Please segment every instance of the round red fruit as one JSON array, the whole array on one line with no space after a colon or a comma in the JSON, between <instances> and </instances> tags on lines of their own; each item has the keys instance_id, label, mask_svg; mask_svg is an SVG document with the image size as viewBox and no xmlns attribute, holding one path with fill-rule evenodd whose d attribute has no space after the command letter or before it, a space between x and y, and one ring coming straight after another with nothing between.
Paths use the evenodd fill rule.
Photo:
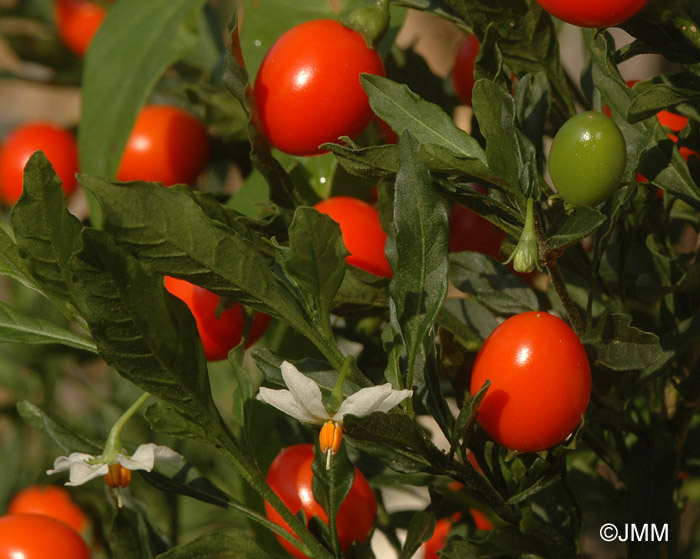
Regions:
<instances>
[{"instance_id":1,"label":"round red fruit","mask_svg":"<svg viewBox=\"0 0 700 559\"><path fill-rule=\"evenodd\" d=\"M574 2L570 0L536 0L544 10L561 20L580 27L598 28L603 27L615 26L631 18L644 8L649 0L587 0L583 2Z\"/></svg>"},{"instance_id":2,"label":"round red fruit","mask_svg":"<svg viewBox=\"0 0 700 559\"><path fill-rule=\"evenodd\" d=\"M64 44L75 54L82 57L87 50L94 36L101 25L106 15L105 8L91 0L55 0L54 7L54 16L59 35Z\"/></svg>"},{"instance_id":3,"label":"round red fruit","mask_svg":"<svg viewBox=\"0 0 700 559\"><path fill-rule=\"evenodd\" d=\"M225 359L230 351L240 343L243 335L246 322L243 306L238 302L227 308L220 308L221 297L206 289L184 280L166 276L164 282L166 289L172 294L186 303L195 319L197 327L205 352L208 361L215 361ZM247 348L261 338L268 327L271 317L264 313L256 313L251 325L244 344Z\"/></svg>"},{"instance_id":4,"label":"round red fruit","mask_svg":"<svg viewBox=\"0 0 700 559\"><path fill-rule=\"evenodd\" d=\"M347 196L335 196L317 203L314 207L320 212L327 215L339 224L344 243L350 254L347 258L347 263L379 276L392 277L392 271L384 252L387 236L382 228L377 210L367 203L361 200Z\"/></svg>"},{"instance_id":5,"label":"round red fruit","mask_svg":"<svg viewBox=\"0 0 700 559\"><path fill-rule=\"evenodd\" d=\"M88 547L80 535L72 528L60 520L41 514L6 514L0 518L0 557L10 559L91 559L91 553Z\"/></svg>"},{"instance_id":6,"label":"round red fruit","mask_svg":"<svg viewBox=\"0 0 700 559\"><path fill-rule=\"evenodd\" d=\"M13 514L30 513L47 515L62 521L81 534L87 528L87 518L80 507L72 500L68 491L61 487L48 485L50 486L30 486L16 493L10 502L7 512Z\"/></svg>"},{"instance_id":7,"label":"round red fruit","mask_svg":"<svg viewBox=\"0 0 700 559\"><path fill-rule=\"evenodd\" d=\"M478 421L490 437L504 447L523 452L533 452L547 449L565 440L578 425L587 407L591 390L591 373L587 354L579 338L563 320L544 312L531 311L516 315L501 323L486 339L475 360L471 380L471 395L476 394L488 380L490 385L478 411Z\"/></svg>"},{"instance_id":8,"label":"round red fruit","mask_svg":"<svg viewBox=\"0 0 700 559\"><path fill-rule=\"evenodd\" d=\"M167 105L148 105L141 110L134 125L123 154L117 174L117 179L121 181L133 181L137 180L159 182L166 186L177 184L192 184L209 163L210 145L204 124L191 114L178 107Z\"/></svg>"},{"instance_id":9,"label":"round red fruit","mask_svg":"<svg viewBox=\"0 0 700 559\"><path fill-rule=\"evenodd\" d=\"M273 146L289 154L307 156L324 152L319 147L322 143L337 142L340 136L357 137L367 126L374 116L360 81L360 73L384 75L385 71L381 57L376 51L368 47L362 35L334 20L320 19L306 22L291 28L276 41L265 56L256 76L254 87L254 95L265 134Z\"/></svg>"},{"instance_id":10,"label":"round red fruit","mask_svg":"<svg viewBox=\"0 0 700 559\"><path fill-rule=\"evenodd\" d=\"M21 125L12 130L5 138L0 146L0 198L6 205L12 205L16 203L22 193L24 168L31 155L36 151L42 151L51 164L62 182L64 192L66 196L72 194L77 185L75 176L78 171L78 154L76 140L74 134L70 131L48 122L38 121Z\"/></svg>"},{"instance_id":11,"label":"round red fruit","mask_svg":"<svg viewBox=\"0 0 700 559\"><path fill-rule=\"evenodd\" d=\"M267 473L266 480L269 485L294 515L303 510L307 519L317 516L324 523L328 524L328 517L323 509L313 496L312 483L313 477L312 464L314 457L313 444L298 444L283 449L273 461ZM355 477L349 492L339 509L336 519L336 524L341 548L345 553L352 542L364 542L371 532L377 512L377 502L374 492L363 474L355 467ZM267 501L264 508L267 518L291 532L288 525ZM307 558L301 552L283 538L277 537L282 546L295 557L301 559Z\"/></svg>"}]
</instances>

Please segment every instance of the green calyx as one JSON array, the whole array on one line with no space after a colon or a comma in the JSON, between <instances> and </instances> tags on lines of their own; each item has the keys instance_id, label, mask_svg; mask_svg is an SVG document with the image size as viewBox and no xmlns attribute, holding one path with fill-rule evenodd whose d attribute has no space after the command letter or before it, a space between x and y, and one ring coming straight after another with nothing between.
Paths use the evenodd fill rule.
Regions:
<instances>
[{"instance_id":1,"label":"green calyx","mask_svg":"<svg viewBox=\"0 0 700 559\"><path fill-rule=\"evenodd\" d=\"M349 28L354 30L363 35L369 47L375 49L388 30L390 21L389 0L376 0L373 4L356 9L349 14L343 23Z\"/></svg>"}]
</instances>

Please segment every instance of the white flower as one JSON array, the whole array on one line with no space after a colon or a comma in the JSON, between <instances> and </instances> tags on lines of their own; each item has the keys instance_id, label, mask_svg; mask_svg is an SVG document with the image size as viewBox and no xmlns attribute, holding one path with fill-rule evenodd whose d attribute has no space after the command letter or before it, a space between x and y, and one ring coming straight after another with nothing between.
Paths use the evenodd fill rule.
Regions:
<instances>
[{"instance_id":1,"label":"white flower","mask_svg":"<svg viewBox=\"0 0 700 559\"><path fill-rule=\"evenodd\" d=\"M337 411L332 414L327 411L323 403L321 390L314 381L297 370L295 366L286 361L281 364L282 377L289 390L282 389L278 390L261 387L258 394L257 399L269 404L297 419L301 422L322 425L330 421L341 427L345 415L365 416L376 411L387 412L405 399L412 396L413 390L394 390L390 383L361 389L344 400Z\"/></svg>"},{"instance_id":2,"label":"white flower","mask_svg":"<svg viewBox=\"0 0 700 559\"><path fill-rule=\"evenodd\" d=\"M139 446L131 457L121 453L117 453L112 461L101 456L97 457L89 454L76 452L69 455L56 458L53 469L47 471L48 475L69 470L69 481L64 485L71 486L81 485L95 478L106 475L109 471L109 465L118 464L129 470L139 470L152 471L156 459L161 461L176 462L183 460L182 455L165 446L159 446L153 443L147 443Z\"/></svg>"},{"instance_id":3,"label":"white flower","mask_svg":"<svg viewBox=\"0 0 700 559\"><path fill-rule=\"evenodd\" d=\"M327 455L326 468L330 469L331 456L337 452L341 444L343 419L345 415L365 416L377 411L385 413L413 394L413 390L394 390L390 383L361 389L344 400L335 413L329 413L323 402L321 390L315 382L300 372L294 365L286 361L281 364L282 377L288 389L277 390L260 387L257 399L271 405L304 423L323 425L319 438L321 451Z\"/></svg>"}]
</instances>

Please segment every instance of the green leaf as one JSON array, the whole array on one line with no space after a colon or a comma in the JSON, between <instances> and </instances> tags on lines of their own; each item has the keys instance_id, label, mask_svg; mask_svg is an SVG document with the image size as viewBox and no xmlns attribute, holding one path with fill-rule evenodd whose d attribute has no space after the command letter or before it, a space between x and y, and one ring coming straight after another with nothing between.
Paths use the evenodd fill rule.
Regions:
<instances>
[{"instance_id":1,"label":"green leaf","mask_svg":"<svg viewBox=\"0 0 700 559\"><path fill-rule=\"evenodd\" d=\"M165 71L174 63L181 59L198 44L200 10L206 0L121 0L110 7L106 18L93 40L86 56L81 91L82 95L81 120L78 139L81 168L83 172L112 177L116 173L123 150L139 111L146 102L152 90Z\"/></svg>"},{"instance_id":2,"label":"green leaf","mask_svg":"<svg viewBox=\"0 0 700 559\"><path fill-rule=\"evenodd\" d=\"M155 559L190 559L194 557L198 559L271 559L273 558L252 540L250 534L233 528L226 528L202 535L191 541L173 548L162 554L158 555Z\"/></svg>"},{"instance_id":3,"label":"green leaf","mask_svg":"<svg viewBox=\"0 0 700 559\"><path fill-rule=\"evenodd\" d=\"M636 93L625 85L614 60L614 40L605 32L595 33L591 30L585 30L583 35L591 56L591 71L593 82L600 92L604 102L610 109L614 119L624 135L628 154L627 165L623 179L629 181L634 180L638 171L657 186L682 199L695 208L700 210L700 189L694 181L686 163L673 142L666 136L657 119L650 119L632 124L623 119Z\"/></svg>"},{"instance_id":4,"label":"green leaf","mask_svg":"<svg viewBox=\"0 0 700 559\"><path fill-rule=\"evenodd\" d=\"M141 263L160 273L176 275L219 294L250 305L270 314L282 317L291 325L312 339L316 335L297 306L296 300L280 286L272 271L272 258L259 251L259 241L251 230L240 228L235 229L210 217L196 195L189 188L165 188L149 183L118 184L95 176L81 176L81 183L96 195L103 207L105 216L105 228L111 232L117 243L135 254Z\"/></svg>"},{"instance_id":5,"label":"green leaf","mask_svg":"<svg viewBox=\"0 0 700 559\"><path fill-rule=\"evenodd\" d=\"M690 103L697 102L700 98L700 93L698 93L698 87L700 87L700 79L696 76L692 76L694 83L690 83L683 87L675 87L669 84L656 84L642 90L637 96L633 98L627 110L627 122L636 123L655 116L659 111L674 107L679 104L688 102ZM634 88L637 89L637 83Z\"/></svg>"},{"instance_id":6,"label":"green leaf","mask_svg":"<svg viewBox=\"0 0 700 559\"><path fill-rule=\"evenodd\" d=\"M125 507L119 507L107 534L107 542L110 552L110 556L114 559L151 559L152 555L149 546L148 527L144 518L139 514Z\"/></svg>"},{"instance_id":7,"label":"green leaf","mask_svg":"<svg viewBox=\"0 0 700 559\"><path fill-rule=\"evenodd\" d=\"M233 394L233 403L232 410L234 422L243 428L244 433L248 432L248 424L250 417L249 410L250 404L255 395L255 389L249 374L244 365L245 349L244 344L240 344L229 352L228 360L231 366L235 380L235 388Z\"/></svg>"},{"instance_id":8,"label":"green leaf","mask_svg":"<svg viewBox=\"0 0 700 559\"><path fill-rule=\"evenodd\" d=\"M369 415L360 418L353 416L345 416L343 426L344 434L351 439L354 446L358 446L365 451L386 463L389 467L404 471L429 471L433 468L437 471L442 471L446 457L429 439L419 426L406 415L399 413L387 413L375 412Z\"/></svg>"},{"instance_id":9,"label":"green leaf","mask_svg":"<svg viewBox=\"0 0 700 559\"><path fill-rule=\"evenodd\" d=\"M448 272L447 245L448 227L447 212L443 201L432 184L430 174L414 156L417 146L416 140L408 133L403 133L399 141L400 168L396 178L394 206L394 217L387 243L387 255L393 271L393 276L389 287L392 321L399 329L404 340L408 361L410 380L413 374L412 368L424 339L429 333L447 294L448 284Z\"/></svg>"},{"instance_id":10,"label":"green leaf","mask_svg":"<svg viewBox=\"0 0 700 559\"><path fill-rule=\"evenodd\" d=\"M533 1L513 0L473 0L468 2L450 0L446 2L475 33L479 39L483 40L490 25L497 36L496 42L500 50L504 66L517 75L545 73L551 85L554 94L569 115L575 113L574 103L565 71L560 62L559 40L557 30L549 14Z\"/></svg>"},{"instance_id":11,"label":"green leaf","mask_svg":"<svg viewBox=\"0 0 700 559\"><path fill-rule=\"evenodd\" d=\"M435 530L436 522L435 514L425 511L417 511L410 519L405 541L398 559L411 559L423 543L429 540Z\"/></svg>"},{"instance_id":12,"label":"green leaf","mask_svg":"<svg viewBox=\"0 0 700 559\"><path fill-rule=\"evenodd\" d=\"M445 148L455 155L480 163L483 167L487 167L486 155L476 140L455 125L453 120L442 108L419 97L404 85L396 83L382 76L363 74L361 78L362 85L368 95L371 106L375 113L393 129L399 131L408 130L415 139L418 145L433 144Z\"/></svg>"},{"instance_id":13,"label":"green leaf","mask_svg":"<svg viewBox=\"0 0 700 559\"><path fill-rule=\"evenodd\" d=\"M455 422L451 445L451 451L454 451L462 440L465 447L468 443L468 434L472 429L476 422L479 406L486 395L491 381L487 381L474 396L470 396L463 405Z\"/></svg>"},{"instance_id":14,"label":"green leaf","mask_svg":"<svg viewBox=\"0 0 700 559\"><path fill-rule=\"evenodd\" d=\"M203 476L199 470L189 463L156 462L155 468L152 472L141 471L140 473L147 482L158 490L185 496L223 508L229 508L232 504L231 498L207 478Z\"/></svg>"},{"instance_id":15,"label":"green leaf","mask_svg":"<svg viewBox=\"0 0 700 559\"><path fill-rule=\"evenodd\" d=\"M474 295L478 301L490 309L501 314L512 314L539 309L539 304L537 297L530 287L521 279L496 260L486 255L474 252L462 252L450 255L450 277L456 288L465 293Z\"/></svg>"},{"instance_id":16,"label":"green leaf","mask_svg":"<svg viewBox=\"0 0 700 559\"><path fill-rule=\"evenodd\" d=\"M584 238L594 233L606 220L606 216L594 208L587 206L578 206L568 213L562 223L553 225L548 232L546 247L546 252L560 251L573 244L579 242Z\"/></svg>"},{"instance_id":17,"label":"green leaf","mask_svg":"<svg viewBox=\"0 0 700 559\"><path fill-rule=\"evenodd\" d=\"M83 247L69 263L74 274L76 303L87 322L103 358L123 376L144 390L174 406L202 429L209 430L212 436L219 434L222 428L220 417L211 396L204 352L198 337L191 334L197 330L192 315L185 304L165 290L160 277L147 274L135 259L118 248L107 234L101 231L85 229L81 237Z\"/></svg>"},{"instance_id":18,"label":"green leaf","mask_svg":"<svg viewBox=\"0 0 700 559\"><path fill-rule=\"evenodd\" d=\"M331 458L330 470L326 470L326 456L318 451L315 453L315 457L312 463L314 495L327 513L329 521L328 525L334 527L331 531L331 538L334 552L338 555L342 552L338 536L336 521L340 507L350 491L355 479L355 469L347 454L347 445L341 445L341 449Z\"/></svg>"},{"instance_id":19,"label":"green leaf","mask_svg":"<svg viewBox=\"0 0 700 559\"><path fill-rule=\"evenodd\" d=\"M17 403L18 411L23 420L33 427L38 431L55 442L67 455L73 452L82 452L94 455L101 453L103 449L101 446L79 435L73 427L68 426L53 418L38 406L28 401L24 400Z\"/></svg>"},{"instance_id":20,"label":"green leaf","mask_svg":"<svg viewBox=\"0 0 700 559\"><path fill-rule=\"evenodd\" d=\"M67 262L75 251L82 226L77 218L68 212L61 184L50 163L40 151L31 156L26 165L23 186L23 193L11 212L11 221L19 253L25 261L28 270L36 282L53 297L71 301L71 273Z\"/></svg>"},{"instance_id":21,"label":"green leaf","mask_svg":"<svg viewBox=\"0 0 700 559\"><path fill-rule=\"evenodd\" d=\"M495 83L487 80L479 80L474 84L473 93L474 113L478 120L480 129L486 140L486 151L489 167L507 182L510 192L521 200L531 195L534 184L542 192L549 192L549 188L544 182L539 171L537 151L528 138L519 128L516 119L515 101L506 91Z\"/></svg>"},{"instance_id":22,"label":"green leaf","mask_svg":"<svg viewBox=\"0 0 700 559\"><path fill-rule=\"evenodd\" d=\"M45 344L60 344L82 350L97 353L97 349L93 341L81 335L76 334L49 321L31 317L5 303L0 300L0 343Z\"/></svg>"},{"instance_id":23,"label":"green leaf","mask_svg":"<svg viewBox=\"0 0 700 559\"><path fill-rule=\"evenodd\" d=\"M309 310L309 314L317 325L330 327L330 311L332 302L343 280L345 269L345 258L349 253L344 245L339 225L329 217L309 207L298 207L289 230L289 250L284 262L284 269L298 286Z\"/></svg>"},{"instance_id":24,"label":"green leaf","mask_svg":"<svg viewBox=\"0 0 700 559\"><path fill-rule=\"evenodd\" d=\"M146 409L144 416L154 431L182 439L187 439L209 444L217 445L218 441L215 435L216 433L207 428L207 425L202 425L193 420L187 412L183 412L179 408L161 401L157 401Z\"/></svg>"},{"instance_id":25,"label":"green leaf","mask_svg":"<svg viewBox=\"0 0 700 559\"><path fill-rule=\"evenodd\" d=\"M655 334L641 330L631 325L631 316L620 313L606 313L586 335L583 339L584 344L593 351L592 361L617 371L639 370L650 366L661 356L662 350L659 339Z\"/></svg>"},{"instance_id":26,"label":"green leaf","mask_svg":"<svg viewBox=\"0 0 700 559\"><path fill-rule=\"evenodd\" d=\"M507 526L493 530L482 540L469 540L457 537L450 539L440 556L443 559L463 559L467 557L477 557L481 559L494 559L509 558L515 556L528 556L532 554L536 557L541 557L537 554L537 549L530 539L514 527Z\"/></svg>"}]
</instances>

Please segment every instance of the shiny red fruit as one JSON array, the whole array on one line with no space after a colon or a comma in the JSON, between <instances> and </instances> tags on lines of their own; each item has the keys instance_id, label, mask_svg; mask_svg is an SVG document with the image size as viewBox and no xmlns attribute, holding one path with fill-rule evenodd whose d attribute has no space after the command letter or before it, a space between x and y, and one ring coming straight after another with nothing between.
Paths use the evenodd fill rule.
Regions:
<instances>
[{"instance_id":1,"label":"shiny red fruit","mask_svg":"<svg viewBox=\"0 0 700 559\"><path fill-rule=\"evenodd\" d=\"M210 145L206 130L202 122L189 113L178 107L167 105L148 105L142 109L135 123L122 156L116 179L123 181L133 181L137 180L159 182L166 186L177 184L192 184L209 163Z\"/></svg>"},{"instance_id":2,"label":"shiny red fruit","mask_svg":"<svg viewBox=\"0 0 700 559\"><path fill-rule=\"evenodd\" d=\"M72 500L69 492L64 488L57 486L31 486L18 491L11 500L7 512L13 514L28 513L41 514L55 518L64 522L81 534L86 528L89 521L80 507Z\"/></svg>"},{"instance_id":3,"label":"shiny red fruit","mask_svg":"<svg viewBox=\"0 0 700 559\"><path fill-rule=\"evenodd\" d=\"M337 141L340 136L357 137L367 126L374 116L360 81L360 73L385 75L384 65L378 52L368 47L362 35L333 20L320 19L306 22L291 28L276 41L266 55L258 71L254 85L254 96L260 115L264 132L273 146L289 154L306 156L321 153L320 144Z\"/></svg>"},{"instance_id":4,"label":"shiny red fruit","mask_svg":"<svg viewBox=\"0 0 700 559\"><path fill-rule=\"evenodd\" d=\"M66 196L72 194L77 185L75 176L78 171L78 155L76 139L72 132L51 123L41 121L23 124L12 130L5 138L0 146L0 198L6 205L12 205L16 203L22 193L24 168L31 155L36 151L42 151L51 164L62 182L64 192Z\"/></svg>"},{"instance_id":5,"label":"shiny red fruit","mask_svg":"<svg viewBox=\"0 0 700 559\"><path fill-rule=\"evenodd\" d=\"M475 359L471 379L471 395L476 394L489 379L491 383L478 411L478 421L492 439L507 448L523 452L533 452L547 449L565 440L579 424L588 404L591 391L591 373L587 354L579 338L563 320L544 312L531 311L512 316L498 326L486 339Z\"/></svg>"},{"instance_id":6,"label":"shiny red fruit","mask_svg":"<svg viewBox=\"0 0 700 559\"><path fill-rule=\"evenodd\" d=\"M595 28L615 26L631 18L644 8L649 0L587 0L583 1L561 0L536 0L544 10L561 20L577 26Z\"/></svg>"},{"instance_id":7,"label":"shiny red fruit","mask_svg":"<svg viewBox=\"0 0 700 559\"><path fill-rule=\"evenodd\" d=\"M350 253L347 259L347 263L379 276L392 278L392 270L385 256L385 247L387 236L382 228L377 210L366 202L358 199L346 196L335 196L317 203L314 207L320 212L327 215L339 224L345 246Z\"/></svg>"},{"instance_id":8,"label":"shiny red fruit","mask_svg":"<svg viewBox=\"0 0 700 559\"><path fill-rule=\"evenodd\" d=\"M64 44L74 53L79 56L84 56L93 38L106 16L106 9L90 0L55 0L54 7L54 16L59 35Z\"/></svg>"},{"instance_id":9,"label":"shiny red fruit","mask_svg":"<svg viewBox=\"0 0 700 559\"><path fill-rule=\"evenodd\" d=\"M243 335L245 324L245 318L243 308L240 303L236 303L232 306L224 309L219 308L221 297L206 289L186 281L172 277L166 276L164 282L166 288L169 292L182 300L186 303L195 319L197 327L205 352L208 361L215 361L225 359L230 351L240 343ZM265 332L272 317L264 313L256 313L245 341L245 346L248 347L256 342Z\"/></svg>"},{"instance_id":10,"label":"shiny red fruit","mask_svg":"<svg viewBox=\"0 0 700 559\"><path fill-rule=\"evenodd\" d=\"M324 510L314 497L312 488L313 472L311 467L314 457L313 444L297 444L283 449L272 462L266 477L267 482L294 515L303 510L307 520L316 515L323 523L328 523L328 518ZM377 512L377 502L374 492L362 473L355 467L355 477L349 492L339 509L336 519L336 524L341 548L345 553L352 542L364 542L371 532ZM289 526L273 508L266 501L265 510L267 518L289 531ZM301 552L283 538L277 537L282 546L295 557L301 559L307 558Z\"/></svg>"},{"instance_id":11,"label":"shiny red fruit","mask_svg":"<svg viewBox=\"0 0 700 559\"><path fill-rule=\"evenodd\" d=\"M72 528L63 522L54 518L39 514L6 514L0 518L0 556L4 559L91 559L91 554L90 550L80 535Z\"/></svg>"}]
</instances>

